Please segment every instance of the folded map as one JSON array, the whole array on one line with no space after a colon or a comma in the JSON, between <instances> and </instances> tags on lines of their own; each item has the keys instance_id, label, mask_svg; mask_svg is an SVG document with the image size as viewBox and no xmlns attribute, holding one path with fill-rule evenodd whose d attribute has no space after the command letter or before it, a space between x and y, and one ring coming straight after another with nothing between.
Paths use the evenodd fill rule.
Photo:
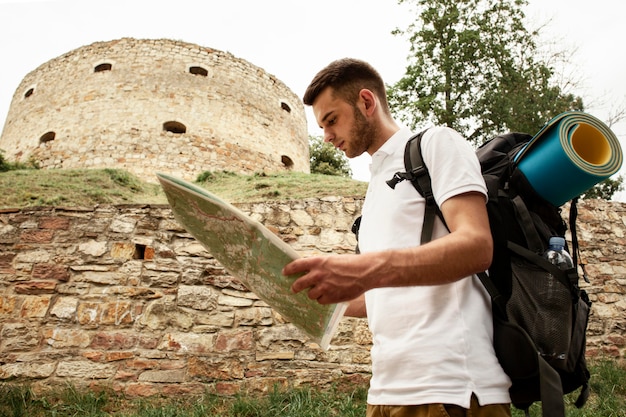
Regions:
<instances>
[{"instance_id":1,"label":"folded map","mask_svg":"<svg viewBox=\"0 0 626 417\"><path fill-rule=\"evenodd\" d=\"M157 176L166 195L176 220L207 249L209 253L250 290L287 320L295 325L322 348L327 349L347 306L345 303L329 305L322 305L308 298L305 291L295 294L290 290L291 284L299 276L284 276L281 271L286 264L300 256L294 249L265 227L235 207L206 190L180 179L159 173Z\"/></svg>"}]
</instances>

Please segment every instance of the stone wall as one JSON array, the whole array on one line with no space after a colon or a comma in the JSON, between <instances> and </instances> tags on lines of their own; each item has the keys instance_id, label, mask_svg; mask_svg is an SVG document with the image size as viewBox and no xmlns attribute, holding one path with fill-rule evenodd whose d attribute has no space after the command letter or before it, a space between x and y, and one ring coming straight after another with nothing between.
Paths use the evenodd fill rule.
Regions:
<instances>
[{"instance_id":1,"label":"stone wall","mask_svg":"<svg viewBox=\"0 0 626 417\"><path fill-rule=\"evenodd\" d=\"M38 390L70 380L77 385L108 386L129 396L172 395L203 392L207 387L228 395L243 390L264 391L275 385L326 384L368 381L370 336L364 319L344 318L329 350L323 351L235 280L188 234L174 220L168 206L101 206L93 208L31 208L0 211L0 381L30 381ZM592 283L586 286L594 302L588 340L588 356L608 355L622 359L626 357L626 268L625 264L626 204L591 201L580 204L579 230L582 253ZM325 198L301 201L238 205L241 209L256 218L302 253L350 253L356 241L348 229L361 209L362 199Z\"/></svg>"},{"instance_id":2,"label":"stone wall","mask_svg":"<svg viewBox=\"0 0 626 417\"><path fill-rule=\"evenodd\" d=\"M156 182L154 171L166 172L188 180L195 180L200 172L226 170L239 173L272 172L287 170L309 173L308 135L304 107L297 95L274 76L244 60L222 51L180 41L124 38L84 46L46 62L25 76L14 94L0 140L0 147L8 160L25 162L32 159L43 168L118 168L127 170L148 181Z\"/></svg>"}]
</instances>

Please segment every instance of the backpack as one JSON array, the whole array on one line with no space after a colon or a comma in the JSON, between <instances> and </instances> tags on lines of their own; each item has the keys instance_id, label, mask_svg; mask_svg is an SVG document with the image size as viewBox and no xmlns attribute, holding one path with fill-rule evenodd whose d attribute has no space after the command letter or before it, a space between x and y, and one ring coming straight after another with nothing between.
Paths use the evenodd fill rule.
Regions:
<instances>
[{"instance_id":1,"label":"backpack","mask_svg":"<svg viewBox=\"0 0 626 417\"><path fill-rule=\"evenodd\" d=\"M562 217L560 209L545 200L534 191L522 173L517 169L513 158L533 137L522 133L508 133L494 137L478 148L476 152L488 191L487 209L494 243L493 261L487 272L477 274L492 299L495 353L503 369L511 379L510 395L513 405L529 414L529 408L535 401L542 401L542 415L552 417L565 417L564 395L581 387L580 394L575 404L580 409L589 397L589 372L585 361L586 331L591 303L585 291L580 289L577 267L578 248L575 223L577 214L575 198L570 204L570 229L572 237L574 268L563 271L542 257L551 236L564 236L567 226ZM427 201L421 243L430 242L435 216L443 217L434 199L428 170L423 161L420 146L423 130L408 140L405 151L405 172L396 173L387 183L392 189L401 180L409 180ZM353 227L358 239L359 217Z\"/></svg>"}]
</instances>

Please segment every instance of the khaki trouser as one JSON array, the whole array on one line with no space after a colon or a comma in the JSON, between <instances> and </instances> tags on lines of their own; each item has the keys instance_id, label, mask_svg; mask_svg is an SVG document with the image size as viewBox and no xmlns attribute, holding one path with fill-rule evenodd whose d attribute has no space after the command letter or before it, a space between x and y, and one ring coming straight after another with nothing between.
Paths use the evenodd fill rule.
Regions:
<instances>
[{"instance_id":1,"label":"khaki trouser","mask_svg":"<svg viewBox=\"0 0 626 417\"><path fill-rule=\"evenodd\" d=\"M480 406L476 397L472 394L470 408L466 409L456 405L442 404L430 404L410 406L367 405L367 410L366 417L511 417L510 404L496 404Z\"/></svg>"}]
</instances>

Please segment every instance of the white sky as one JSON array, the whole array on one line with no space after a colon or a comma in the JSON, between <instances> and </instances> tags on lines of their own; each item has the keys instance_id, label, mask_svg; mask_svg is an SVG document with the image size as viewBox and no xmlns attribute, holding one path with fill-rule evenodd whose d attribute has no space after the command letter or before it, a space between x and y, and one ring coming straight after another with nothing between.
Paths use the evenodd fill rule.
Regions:
<instances>
[{"instance_id":1,"label":"white sky","mask_svg":"<svg viewBox=\"0 0 626 417\"><path fill-rule=\"evenodd\" d=\"M3 126L14 92L25 75L47 61L79 47L98 41L107 41L124 37L145 38L168 38L197 44L229 52L262 68L274 75L300 96L316 72L332 60L348 56L366 60L377 68L387 83L393 83L403 76L410 45L404 38L390 34L397 27L404 29L416 16L404 5L398 5L396 0L316 0L307 2L291 0L0 0L0 126ZM575 51L568 75L581 81L573 93L583 97L587 112L605 121L612 110L626 106L626 25L624 21L626 3L621 0L531 0L526 12L531 29L548 22L544 30L544 39L555 44L554 48ZM369 155L350 161L356 179L368 180ZM626 119L612 128L626 149ZM310 134L321 135L307 107ZM626 192L618 199L626 202Z\"/></svg>"}]
</instances>

